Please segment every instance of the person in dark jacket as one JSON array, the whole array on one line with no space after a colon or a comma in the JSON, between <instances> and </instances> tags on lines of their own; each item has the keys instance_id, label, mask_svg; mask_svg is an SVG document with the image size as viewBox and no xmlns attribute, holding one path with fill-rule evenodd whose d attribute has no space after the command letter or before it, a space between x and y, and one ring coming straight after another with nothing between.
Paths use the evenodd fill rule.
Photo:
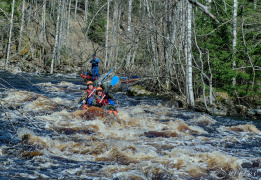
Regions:
<instances>
[{"instance_id":1,"label":"person in dark jacket","mask_svg":"<svg viewBox=\"0 0 261 180\"><path fill-rule=\"evenodd\" d=\"M92 63L92 71L93 79L94 81L98 79L100 75L99 74L98 67L99 61L98 57L97 59L95 54L94 53L92 60L91 58L90 63Z\"/></svg>"}]
</instances>

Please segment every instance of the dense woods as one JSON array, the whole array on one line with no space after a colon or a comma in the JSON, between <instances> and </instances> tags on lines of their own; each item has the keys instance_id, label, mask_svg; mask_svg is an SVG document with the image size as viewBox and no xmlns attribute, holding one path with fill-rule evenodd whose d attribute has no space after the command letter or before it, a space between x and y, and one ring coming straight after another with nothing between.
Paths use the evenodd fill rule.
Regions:
<instances>
[{"instance_id":1,"label":"dense woods","mask_svg":"<svg viewBox=\"0 0 261 180\"><path fill-rule=\"evenodd\" d=\"M215 98L215 92L226 92L234 97L234 101L252 108L261 106L261 77L261 2L256 0L224 0L220 1L208 0L179 0L175 1L167 0L163 1L155 0L1 0L0 5L0 56L2 69L18 66L25 71L29 71L35 65L44 73L68 72L69 67L78 73L90 68L89 60L94 52L102 62L100 68L104 72L113 67L115 72L124 76L139 75L151 91L170 93L175 92L185 96L189 106L194 107L196 98L204 97L205 107L210 106Z\"/></svg>"}]
</instances>

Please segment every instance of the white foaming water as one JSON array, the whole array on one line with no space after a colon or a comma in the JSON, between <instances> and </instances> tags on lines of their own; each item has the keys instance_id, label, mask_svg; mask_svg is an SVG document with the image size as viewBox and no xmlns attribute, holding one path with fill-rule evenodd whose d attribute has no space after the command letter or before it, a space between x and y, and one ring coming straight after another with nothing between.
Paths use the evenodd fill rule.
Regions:
<instances>
[{"instance_id":1,"label":"white foaming water","mask_svg":"<svg viewBox=\"0 0 261 180\"><path fill-rule=\"evenodd\" d=\"M249 140L254 143L261 139L259 129L253 124L239 124L231 126L222 124L209 115L188 113L183 115L187 118L182 119L183 112L159 105L140 105L123 107L119 108L119 113L115 116L107 114L103 111L99 112L73 109L75 102L64 97L49 98L38 94L24 91L9 93L4 101L13 102L19 102L19 110L29 115L40 128L33 127L28 120L20 125L27 128L18 128L18 138L20 142L23 138L24 150L18 145L19 156L28 158L25 164L28 168L28 172L18 174L20 178L55 178L60 177L69 178L76 176L84 178L96 177L108 178L131 179L176 179L223 178L234 179L250 177L254 177L247 168L241 168L243 163L253 164L253 154L247 156L248 150L241 151L242 147L235 147L239 144L245 143ZM72 87L73 83L62 82L58 84L49 84L41 85L50 91L57 91L57 95L64 94L69 89L64 87ZM16 167L13 159L4 161L7 167ZM12 114L13 122L21 120L14 111L7 111ZM0 151L1 157L7 151L9 147L1 146ZM261 153L260 147L256 147L255 151ZM29 173L31 169L35 169L33 175ZM18 101L16 96L22 97ZM87 162L94 162L87 166Z\"/></svg>"}]
</instances>

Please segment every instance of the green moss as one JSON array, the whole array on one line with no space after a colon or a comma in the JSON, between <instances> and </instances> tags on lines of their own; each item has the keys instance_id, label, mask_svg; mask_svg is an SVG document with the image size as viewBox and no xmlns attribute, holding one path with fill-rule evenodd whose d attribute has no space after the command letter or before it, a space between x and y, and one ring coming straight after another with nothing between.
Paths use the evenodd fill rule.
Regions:
<instances>
[{"instance_id":1,"label":"green moss","mask_svg":"<svg viewBox=\"0 0 261 180\"><path fill-rule=\"evenodd\" d=\"M26 46L26 47L21 50L20 55L24 56L25 54L29 52L29 45Z\"/></svg>"},{"instance_id":2,"label":"green moss","mask_svg":"<svg viewBox=\"0 0 261 180\"><path fill-rule=\"evenodd\" d=\"M141 86L137 85L133 86L139 90L144 90L147 91Z\"/></svg>"}]
</instances>

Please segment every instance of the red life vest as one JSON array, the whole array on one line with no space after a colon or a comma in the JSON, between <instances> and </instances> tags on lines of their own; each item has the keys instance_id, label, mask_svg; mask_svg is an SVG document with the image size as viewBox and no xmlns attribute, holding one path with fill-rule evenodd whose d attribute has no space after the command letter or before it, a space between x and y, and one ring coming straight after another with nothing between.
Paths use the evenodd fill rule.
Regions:
<instances>
[{"instance_id":1,"label":"red life vest","mask_svg":"<svg viewBox=\"0 0 261 180\"><path fill-rule=\"evenodd\" d=\"M92 97L95 93L96 91L96 87L94 87L93 90L91 90L87 89L87 95L88 99Z\"/></svg>"},{"instance_id":2,"label":"red life vest","mask_svg":"<svg viewBox=\"0 0 261 180\"><path fill-rule=\"evenodd\" d=\"M108 99L104 96L107 96L103 93L101 97L99 96L96 97L96 99L97 105L101 107L109 104Z\"/></svg>"}]
</instances>

